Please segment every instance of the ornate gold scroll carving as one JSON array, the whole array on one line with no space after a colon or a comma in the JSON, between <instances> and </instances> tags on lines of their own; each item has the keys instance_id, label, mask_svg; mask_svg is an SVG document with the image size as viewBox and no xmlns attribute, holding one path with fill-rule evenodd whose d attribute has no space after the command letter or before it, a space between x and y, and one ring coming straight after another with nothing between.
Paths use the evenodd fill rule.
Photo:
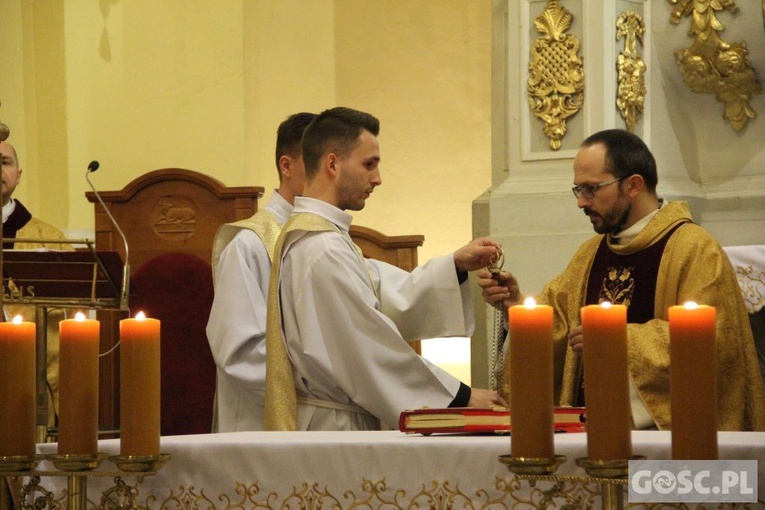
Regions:
<instances>
[{"instance_id":1,"label":"ornate gold scroll carving","mask_svg":"<svg viewBox=\"0 0 765 510\"><path fill-rule=\"evenodd\" d=\"M757 114L751 107L749 102L753 95L763 93L762 88L754 70L747 59L748 52L746 42L728 43L721 38L719 34L725 27L717 17L716 12L725 9L734 14L738 9L734 0L668 0L671 4L676 5L671 14L671 23L678 24L682 16L692 16L692 24L689 34L695 38L690 48L675 51L676 61L686 85L696 93L714 93L718 101L725 103L724 117L735 131L742 131L750 119L756 118Z\"/></svg>"},{"instance_id":2,"label":"ornate gold scroll carving","mask_svg":"<svg viewBox=\"0 0 765 510\"><path fill-rule=\"evenodd\" d=\"M625 121L627 128L631 133L643 113L646 93L645 77L646 65L638 51L637 43L643 44L643 36L645 32L645 25L641 16L637 13L630 11L626 11L619 16L616 23L616 39L625 38L624 49L617 58L617 77L618 83L616 103L622 117Z\"/></svg>"},{"instance_id":3,"label":"ornate gold scroll carving","mask_svg":"<svg viewBox=\"0 0 765 510\"><path fill-rule=\"evenodd\" d=\"M576 37L566 33L570 27L573 17L571 13L560 6L558 0L548 0L543 13L534 20L535 27L543 36L536 40L531 49L531 60L529 64L528 93L529 105L534 115L544 122L543 132L548 138L552 150L558 150L566 133L566 119L576 114L582 107L584 95L584 74L582 62L578 55L580 43Z\"/></svg>"}]
</instances>

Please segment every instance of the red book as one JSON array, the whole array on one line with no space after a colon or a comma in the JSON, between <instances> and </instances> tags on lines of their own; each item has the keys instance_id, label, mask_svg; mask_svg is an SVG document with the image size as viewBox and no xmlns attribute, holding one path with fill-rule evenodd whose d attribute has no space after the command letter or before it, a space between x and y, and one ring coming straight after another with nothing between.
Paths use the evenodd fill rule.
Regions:
<instances>
[{"instance_id":1,"label":"red book","mask_svg":"<svg viewBox=\"0 0 765 510\"><path fill-rule=\"evenodd\" d=\"M399 423L399 430L405 433L418 433L426 435L436 433L469 433L492 432L511 432L511 420L510 411L505 408L489 409L461 407L463 408L423 408L401 412ZM585 432L585 407L555 407L554 412L554 427L556 432Z\"/></svg>"}]
</instances>

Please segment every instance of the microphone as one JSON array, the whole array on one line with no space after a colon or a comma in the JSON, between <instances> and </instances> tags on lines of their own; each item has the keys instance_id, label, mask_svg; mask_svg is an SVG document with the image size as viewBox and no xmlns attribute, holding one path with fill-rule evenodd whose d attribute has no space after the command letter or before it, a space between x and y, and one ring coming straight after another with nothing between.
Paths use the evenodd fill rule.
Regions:
<instances>
[{"instance_id":1,"label":"microphone","mask_svg":"<svg viewBox=\"0 0 765 510\"><path fill-rule=\"evenodd\" d=\"M112 224L120 235L123 241L125 252L125 259L123 267L122 282L122 286L120 298L120 310L129 311L128 304L130 277L129 260L129 250L127 240L122 230L108 208L107 208L98 192L89 179L89 174L96 171L100 166L99 162L95 160L88 165L85 177L92 190Z\"/></svg>"}]
</instances>

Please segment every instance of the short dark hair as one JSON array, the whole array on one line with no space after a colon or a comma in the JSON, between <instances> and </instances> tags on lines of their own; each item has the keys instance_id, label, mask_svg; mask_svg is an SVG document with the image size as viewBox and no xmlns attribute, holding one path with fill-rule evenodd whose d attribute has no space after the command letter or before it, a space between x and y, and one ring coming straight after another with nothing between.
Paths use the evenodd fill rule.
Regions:
<instances>
[{"instance_id":1,"label":"short dark hair","mask_svg":"<svg viewBox=\"0 0 765 510\"><path fill-rule=\"evenodd\" d=\"M658 181L656 162L654 157L642 139L626 130L618 129L610 129L597 132L590 136L582 142L581 147L588 147L601 143L606 149L606 162L609 167L605 168L616 177L622 178L635 174L642 176L648 191L655 194Z\"/></svg>"},{"instance_id":2,"label":"short dark hair","mask_svg":"<svg viewBox=\"0 0 765 510\"><path fill-rule=\"evenodd\" d=\"M308 125L317 117L315 113L301 112L291 115L278 126L277 133L277 137L275 155L276 166L279 173L279 179L282 179L279 162L280 158L286 155L295 158L299 157L302 151L301 144L302 135Z\"/></svg>"},{"instance_id":3,"label":"short dark hair","mask_svg":"<svg viewBox=\"0 0 765 510\"><path fill-rule=\"evenodd\" d=\"M359 143L358 139L364 129L375 136L379 135L380 121L371 114L345 107L336 107L324 111L315 118L304 132L302 142L302 148L307 177L312 177L318 172L319 162L324 155L331 152L341 157L347 157Z\"/></svg>"}]
</instances>

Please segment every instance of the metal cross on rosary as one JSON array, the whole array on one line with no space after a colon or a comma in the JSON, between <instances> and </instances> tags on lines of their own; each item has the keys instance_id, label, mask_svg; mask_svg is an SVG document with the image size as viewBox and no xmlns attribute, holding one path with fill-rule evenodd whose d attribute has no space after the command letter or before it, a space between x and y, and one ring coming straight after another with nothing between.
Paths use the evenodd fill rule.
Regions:
<instances>
[{"instance_id":1,"label":"metal cross on rosary","mask_svg":"<svg viewBox=\"0 0 765 510\"><path fill-rule=\"evenodd\" d=\"M504 264L505 260L503 252L501 248L497 248L498 251L496 256L486 267L491 274L494 280L499 281L500 275L501 270Z\"/></svg>"}]
</instances>

